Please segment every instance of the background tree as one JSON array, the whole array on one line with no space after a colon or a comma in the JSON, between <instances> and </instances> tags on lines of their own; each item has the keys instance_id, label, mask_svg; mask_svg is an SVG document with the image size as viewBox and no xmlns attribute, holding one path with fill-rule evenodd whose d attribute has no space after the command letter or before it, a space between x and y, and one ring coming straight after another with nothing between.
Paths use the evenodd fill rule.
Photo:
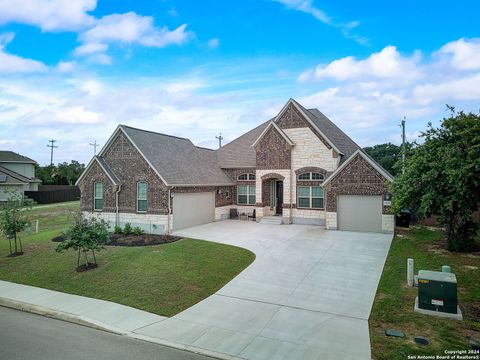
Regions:
<instances>
[{"instance_id":1,"label":"background tree","mask_svg":"<svg viewBox=\"0 0 480 360\"><path fill-rule=\"evenodd\" d=\"M36 167L36 176L41 180L44 185L74 185L77 180L85 169L85 165L73 159L70 163L64 162L57 165L39 166Z\"/></svg>"},{"instance_id":2,"label":"background tree","mask_svg":"<svg viewBox=\"0 0 480 360\"><path fill-rule=\"evenodd\" d=\"M363 148L363 150L381 165L385 169L394 176L398 174L401 170L402 151L403 151L402 147L391 143L383 143L368 147ZM405 147L406 156L408 156L411 150L415 145L412 143L406 142Z\"/></svg>"},{"instance_id":3,"label":"background tree","mask_svg":"<svg viewBox=\"0 0 480 360\"><path fill-rule=\"evenodd\" d=\"M91 268L97 267L97 263L95 255L95 251L101 250L101 244L107 241L110 236L108 229L108 224L103 220L98 220L95 218L86 218L78 214L74 219L72 226L65 232L65 240L58 245L56 249L57 252L62 252L69 249L72 249L78 252L77 257L77 271L87 270ZM83 253L85 265L80 266L81 253ZM92 254L93 263L89 263L88 252Z\"/></svg>"},{"instance_id":4,"label":"background tree","mask_svg":"<svg viewBox=\"0 0 480 360\"><path fill-rule=\"evenodd\" d=\"M30 225L27 215L32 206L32 202L28 199L26 199L22 196L17 194L11 194L9 197L4 207L0 212L0 231L6 238L9 242L9 248L10 252L9 256L17 256L23 254L23 249L21 239L18 235L21 231L25 231Z\"/></svg>"},{"instance_id":5,"label":"background tree","mask_svg":"<svg viewBox=\"0 0 480 360\"><path fill-rule=\"evenodd\" d=\"M435 214L439 216L439 221L446 229L447 246L449 250L462 251L472 249L478 229L478 225L472 221L472 213L478 209L480 202L480 116L473 113L455 112L454 108L450 107L451 116L442 120L440 128L434 128L430 122L427 129L422 135L424 143L414 148L406 161L404 174L399 174L393 184L393 209L397 212L406 207L416 210L421 217L427 217Z\"/></svg>"}]
</instances>

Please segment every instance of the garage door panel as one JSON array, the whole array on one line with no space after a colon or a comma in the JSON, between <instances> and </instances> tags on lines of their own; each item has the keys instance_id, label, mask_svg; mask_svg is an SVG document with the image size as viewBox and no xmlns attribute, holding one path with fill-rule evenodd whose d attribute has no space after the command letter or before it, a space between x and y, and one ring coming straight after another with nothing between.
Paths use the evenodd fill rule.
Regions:
<instances>
[{"instance_id":1,"label":"garage door panel","mask_svg":"<svg viewBox=\"0 0 480 360\"><path fill-rule=\"evenodd\" d=\"M205 193L175 193L173 200L173 226L174 230L178 230L197 225L208 223L214 221L215 198L213 192L207 192Z\"/></svg>"},{"instance_id":2,"label":"garage door panel","mask_svg":"<svg viewBox=\"0 0 480 360\"><path fill-rule=\"evenodd\" d=\"M382 196L341 195L338 196L338 197L338 207L337 211L338 217L338 227L340 230L373 232L382 232Z\"/></svg>"}]
</instances>

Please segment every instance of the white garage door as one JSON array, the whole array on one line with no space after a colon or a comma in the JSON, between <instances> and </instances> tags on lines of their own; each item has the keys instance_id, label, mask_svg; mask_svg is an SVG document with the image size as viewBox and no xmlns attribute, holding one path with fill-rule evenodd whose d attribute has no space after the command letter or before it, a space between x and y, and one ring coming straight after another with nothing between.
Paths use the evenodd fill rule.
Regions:
<instances>
[{"instance_id":1,"label":"white garage door","mask_svg":"<svg viewBox=\"0 0 480 360\"><path fill-rule=\"evenodd\" d=\"M214 192L207 192L205 193L175 193L173 200L173 229L177 230L214 221L214 211L215 207Z\"/></svg>"},{"instance_id":2,"label":"white garage door","mask_svg":"<svg viewBox=\"0 0 480 360\"><path fill-rule=\"evenodd\" d=\"M338 202L337 214L338 218L338 230L373 232L382 232L382 196L376 196L344 195L338 195Z\"/></svg>"}]
</instances>

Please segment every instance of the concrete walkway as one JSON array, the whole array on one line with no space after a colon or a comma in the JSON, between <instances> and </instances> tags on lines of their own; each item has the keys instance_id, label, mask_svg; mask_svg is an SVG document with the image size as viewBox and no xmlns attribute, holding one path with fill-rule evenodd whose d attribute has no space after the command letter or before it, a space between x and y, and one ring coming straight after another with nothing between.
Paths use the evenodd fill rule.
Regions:
<instances>
[{"instance_id":1,"label":"concrete walkway","mask_svg":"<svg viewBox=\"0 0 480 360\"><path fill-rule=\"evenodd\" d=\"M391 241L392 235L383 234L325 231L322 227L290 225L269 225L243 221L223 221L191 228L177 233L185 236L235 245L249 249L256 254L256 260L245 270L215 294L171 318L165 318L112 303L65 294L46 295L47 290L25 287L23 296L18 285L0 282L0 300L5 297L26 302L35 302L95 320L129 335L160 343L224 358L269 359L371 359L368 325L368 318Z\"/></svg>"}]
</instances>

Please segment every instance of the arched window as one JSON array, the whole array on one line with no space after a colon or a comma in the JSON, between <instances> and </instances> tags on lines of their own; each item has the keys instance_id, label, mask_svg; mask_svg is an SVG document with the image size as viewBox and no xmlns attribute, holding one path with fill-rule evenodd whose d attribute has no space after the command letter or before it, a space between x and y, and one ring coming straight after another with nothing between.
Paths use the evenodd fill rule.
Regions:
<instances>
[{"instance_id":1,"label":"arched window","mask_svg":"<svg viewBox=\"0 0 480 360\"><path fill-rule=\"evenodd\" d=\"M103 209L103 183L101 182L95 182L94 185L94 211L102 211Z\"/></svg>"},{"instance_id":2,"label":"arched window","mask_svg":"<svg viewBox=\"0 0 480 360\"><path fill-rule=\"evenodd\" d=\"M147 212L147 182L145 181L141 181L137 182L137 212Z\"/></svg>"},{"instance_id":3,"label":"arched window","mask_svg":"<svg viewBox=\"0 0 480 360\"><path fill-rule=\"evenodd\" d=\"M320 181L324 180L324 175L320 173L312 172L305 172L307 173L303 173L298 176L298 180L315 181Z\"/></svg>"},{"instance_id":4,"label":"arched window","mask_svg":"<svg viewBox=\"0 0 480 360\"><path fill-rule=\"evenodd\" d=\"M256 175L251 173L246 173L239 175L237 179L240 181L252 181L256 179Z\"/></svg>"}]
</instances>

